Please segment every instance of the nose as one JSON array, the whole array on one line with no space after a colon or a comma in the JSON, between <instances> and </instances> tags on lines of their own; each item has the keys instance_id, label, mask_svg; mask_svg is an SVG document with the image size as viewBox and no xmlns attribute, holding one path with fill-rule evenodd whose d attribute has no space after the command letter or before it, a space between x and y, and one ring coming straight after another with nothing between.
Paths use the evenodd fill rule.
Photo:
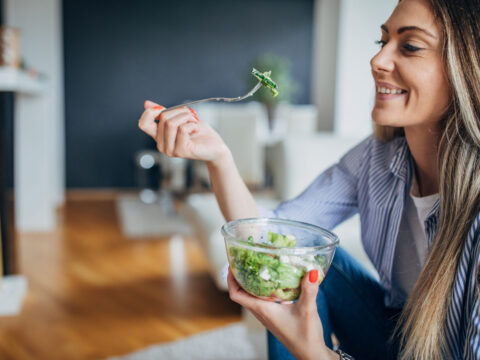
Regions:
<instances>
[{"instance_id":1,"label":"nose","mask_svg":"<svg viewBox=\"0 0 480 360\"><path fill-rule=\"evenodd\" d=\"M394 58L393 49L386 44L370 61L372 71L379 73L385 72L389 72L393 71L394 67Z\"/></svg>"}]
</instances>

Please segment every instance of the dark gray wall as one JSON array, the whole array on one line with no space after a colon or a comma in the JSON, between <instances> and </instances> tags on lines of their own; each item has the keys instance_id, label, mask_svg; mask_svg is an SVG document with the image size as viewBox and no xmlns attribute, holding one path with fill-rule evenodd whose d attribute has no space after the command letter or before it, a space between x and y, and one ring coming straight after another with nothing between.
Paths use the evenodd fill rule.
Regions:
<instances>
[{"instance_id":1,"label":"dark gray wall","mask_svg":"<svg viewBox=\"0 0 480 360\"><path fill-rule=\"evenodd\" d=\"M0 92L0 229L0 243L2 270L4 275L11 275L14 271L16 262L14 258L14 242L15 232L12 226L14 210L9 200L13 184L13 116L14 94L11 92ZM4 12L4 1L0 0L0 25L4 24L3 18Z\"/></svg>"},{"instance_id":2,"label":"dark gray wall","mask_svg":"<svg viewBox=\"0 0 480 360\"><path fill-rule=\"evenodd\" d=\"M2 149L1 168L1 176L7 189L13 189L13 174L14 170L13 163L13 118L14 96L14 92L0 92L0 122L1 126L0 131L0 141ZM0 0L0 25L4 25L4 1Z\"/></svg>"},{"instance_id":3,"label":"dark gray wall","mask_svg":"<svg viewBox=\"0 0 480 360\"><path fill-rule=\"evenodd\" d=\"M137 121L145 99L150 99L167 106L193 99L215 96L237 96L245 92L250 63L254 57L267 52L273 52L291 59L294 77L299 81L302 90L295 102L304 103L309 102L312 32L313 0L195 0L173 1L143 0L64 0L64 25L67 187L132 187L135 181L133 161L133 154L140 149L153 146L153 142L137 128Z\"/></svg>"}]
</instances>

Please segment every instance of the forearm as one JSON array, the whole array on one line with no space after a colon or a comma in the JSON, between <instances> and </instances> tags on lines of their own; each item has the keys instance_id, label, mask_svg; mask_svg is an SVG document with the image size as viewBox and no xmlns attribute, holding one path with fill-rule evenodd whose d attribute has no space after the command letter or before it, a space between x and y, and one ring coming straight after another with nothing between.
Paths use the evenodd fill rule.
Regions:
<instances>
[{"instance_id":1,"label":"forearm","mask_svg":"<svg viewBox=\"0 0 480 360\"><path fill-rule=\"evenodd\" d=\"M234 162L233 157L230 151L226 151L222 157L214 162L207 162L212 188L215 195L221 211L225 219L229 221L242 218L258 217L258 210L252 195L242 179Z\"/></svg>"}]
</instances>

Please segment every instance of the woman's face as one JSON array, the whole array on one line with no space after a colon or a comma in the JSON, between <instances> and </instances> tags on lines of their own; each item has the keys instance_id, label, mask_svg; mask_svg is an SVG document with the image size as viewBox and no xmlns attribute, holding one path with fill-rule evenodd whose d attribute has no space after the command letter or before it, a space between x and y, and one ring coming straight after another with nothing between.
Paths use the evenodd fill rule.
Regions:
<instances>
[{"instance_id":1,"label":"woman's face","mask_svg":"<svg viewBox=\"0 0 480 360\"><path fill-rule=\"evenodd\" d=\"M448 107L450 99L450 93L442 57L442 42L440 29L435 19L429 4L426 0L403 0L398 5L386 23L381 26L382 36L379 42L382 47L376 56L372 58L371 63L372 72L376 87L376 97L372 115L373 120L378 124L399 127L437 124Z\"/></svg>"}]
</instances>

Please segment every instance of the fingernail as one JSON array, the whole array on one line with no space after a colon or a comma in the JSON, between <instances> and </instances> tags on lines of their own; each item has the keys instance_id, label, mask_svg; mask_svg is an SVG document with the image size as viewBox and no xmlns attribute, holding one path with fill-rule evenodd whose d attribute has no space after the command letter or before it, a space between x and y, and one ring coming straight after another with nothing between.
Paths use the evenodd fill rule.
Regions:
<instances>
[{"instance_id":1,"label":"fingernail","mask_svg":"<svg viewBox=\"0 0 480 360\"><path fill-rule=\"evenodd\" d=\"M158 106L153 107L153 109L158 110L164 109L165 107L160 105L156 105Z\"/></svg>"},{"instance_id":2,"label":"fingernail","mask_svg":"<svg viewBox=\"0 0 480 360\"><path fill-rule=\"evenodd\" d=\"M189 108L190 111L193 115L194 119L198 120L196 121L198 122L200 121L197 114L196 113L192 108Z\"/></svg>"},{"instance_id":3,"label":"fingernail","mask_svg":"<svg viewBox=\"0 0 480 360\"><path fill-rule=\"evenodd\" d=\"M318 278L318 270L313 270L309 272L309 280L312 284L313 283L317 282Z\"/></svg>"}]
</instances>

